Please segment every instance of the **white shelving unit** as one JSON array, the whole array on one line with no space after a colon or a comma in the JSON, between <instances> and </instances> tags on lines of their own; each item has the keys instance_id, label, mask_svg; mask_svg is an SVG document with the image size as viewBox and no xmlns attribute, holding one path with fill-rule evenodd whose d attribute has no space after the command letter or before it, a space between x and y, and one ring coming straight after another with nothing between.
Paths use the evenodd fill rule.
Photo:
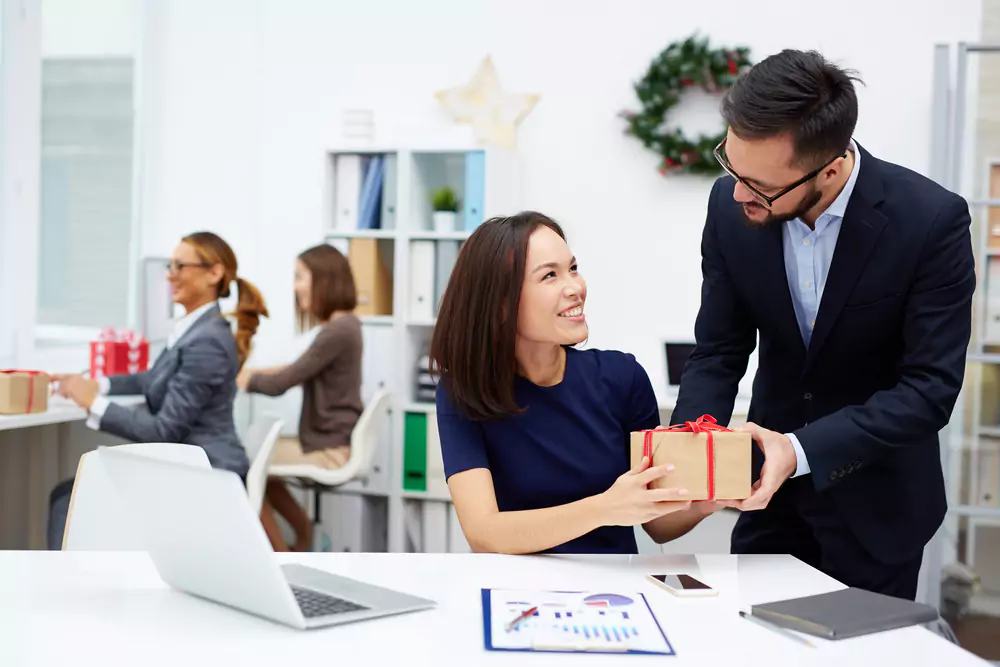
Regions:
<instances>
[{"instance_id":1,"label":"white shelving unit","mask_svg":"<svg viewBox=\"0 0 1000 667\"><path fill-rule=\"evenodd\" d=\"M931 153L931 178L966 198L972 218L977 281L973 304L973 330L967 357L967 375L942 443L942 462L948 497L948 511L943 527L925 551L925 601L939 607L943 567L960 559L959 542L964 530L966 537L964 564L974 566L978 529L987 527L1000 528L1000 508L994 500L1000 489L1000 475L980 477L984 460L996 455L1000 431L999 388L1000 354L1000 246L996 241L997 213L1000 208L1000 190L990 183L998 167L996 160L986 160L972 152L977 138L968 129L973 118L968 109L970 102L970 61L974 58L999 56L1000 45L959 43L954 48L947 44L937 44L934 51ZM971 176L973 172L984 173L978 192Z\"/></svg>"},{"instance_id":2,"label":"white shelving unit","mask_svg":"<svg viewBox=\"0 0 1000 667\"><path fill-rule=\"evenodd\" d=\"M394 552L413 550L467 550L444 484L427 483L427 492L404 488L406 414L422 415L434 420L434 404L416 400L417 363L430 341L435 324L433 316L411 314L411 291L418 288L410 271L421 267L411 264L412 246L416 242L462 243L477 225L493 215L509 215L519 210L519 179L516 154L470 146L388 146L359 150L349 147L327 150L327 209L322 237L349 256L352 239L378 239L392 244L392 313L362 315L365 365L362 398L367 399L376 389L384 387L391 391L392 399L384 456L386 469L382 486L372 485L356 493L382 494L388 501L388 550ZM392 176L386 175L382 197L383 222L390 221L390 229L357 229L343 223L359 220L357 213L350 210L352 188L360 187L357 174L342 174L337 170L356 169L363 158L381 155L392 167ZM445 184L454 190L461 205L454 231L435 231L431 225L431 192ZM436 251L434 273L434 304L431 312L435 314L446 275L439 275Z\"/></svg>"}]
</instances>

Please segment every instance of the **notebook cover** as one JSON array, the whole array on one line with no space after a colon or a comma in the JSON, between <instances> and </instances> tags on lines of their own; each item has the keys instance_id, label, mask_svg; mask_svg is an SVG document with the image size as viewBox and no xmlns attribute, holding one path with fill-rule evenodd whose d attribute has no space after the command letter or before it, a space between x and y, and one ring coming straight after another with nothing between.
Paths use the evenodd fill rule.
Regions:
<instances>
[{"instance_id":1,"label":"notebook cover","mask_svg":"<svg viewBox=\"0 0 1000 667\"><path fill-rule=\"evenodd\" d=\"M849 588L829 593L752 606L751 611L753 615L782 627L829 639L840 639L864 635L938 620L938 611L931 606L855 588Z\"/></svg>"}]
</instances>

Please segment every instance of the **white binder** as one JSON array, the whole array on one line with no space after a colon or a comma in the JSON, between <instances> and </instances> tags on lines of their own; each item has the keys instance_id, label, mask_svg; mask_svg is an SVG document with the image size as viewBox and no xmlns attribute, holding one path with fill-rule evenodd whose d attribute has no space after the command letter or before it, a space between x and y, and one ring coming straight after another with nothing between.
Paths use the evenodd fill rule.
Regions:
<instances>
[{"instance_id":1,"label":"white binder","mask_svg":"<svg viewBox=\"0 0 1000 667\"><path fill-rule=\"evenodd\" d=\"M426 467L427 493L432 496L449 496L449 491L446 481L439 435L437 425L436 412L430 412L427 419L427 435L426 448L427 462Z\"/></svg>"},{"instance_id":2,"label":"white binder","mask_svg":"<svg viewBox=\"0 0 1000 667\"><path fill-rule=\"evenodd\" d=\"M437 250L435 272L436 270L435 283L435 301L434 310L436 315L439 309L459 253L460 245L459 241L438 241L436 245Z\"/></svg>"},{"instance_id":3,"label":"white binder","mask_svg":"<svg viewBox=\"0 0 1000 667\"><path fill-rule=\"evenodd\" d=\"M397 225L396 221L397 211L397 157L393 154L385 154L384 159L384 171L382 187L382 193L381 228L386 229L395 229Z\"/></svg>"},{"instance_id":4,"label":"white binder","mask_svg":"<svg viewBox=\"0 0 1000 667\"><path fill-rule=\"evenodd\" d=\"M435 275L434 271L435 245L434 241L413 241L411 245L409 280L409 316L411 320L423 322L431 321L434 317L435 309L434 297Z\"/></svg>"},{"instance_id":5,"label":"white binder","mask_svg":"<svg viewBox=\"0 0 1000 667\"><path fill-rule=\"evenodd\" d=\"M349 230L354 230L358 228L359 202L362 179L361 168L361 157L357 155L337 155L335 159L334 175L335 179L334 222L334 229L342 231Z\"/></svg>"}]
</instances>

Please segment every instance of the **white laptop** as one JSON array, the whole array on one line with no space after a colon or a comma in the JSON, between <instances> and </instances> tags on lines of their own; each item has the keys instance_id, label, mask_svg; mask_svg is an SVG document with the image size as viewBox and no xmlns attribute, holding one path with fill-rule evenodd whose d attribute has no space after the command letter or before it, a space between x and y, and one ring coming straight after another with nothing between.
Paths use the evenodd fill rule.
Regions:
<instances>
[{"instance_id":1,"label":"white laptop","mask_svg":"<svg viewBox=\"0 0 1000 667\"><path fill-rule=\"evenodd\" d=\"M299 565L280 566L258 518L251 508L242 482L235 473L214 469L202 469L104 447L99 453L126 510L132 514L158 572L166 583L185 592L304 630L431 608L435 602Z\"/></svg>"}]
</instances>

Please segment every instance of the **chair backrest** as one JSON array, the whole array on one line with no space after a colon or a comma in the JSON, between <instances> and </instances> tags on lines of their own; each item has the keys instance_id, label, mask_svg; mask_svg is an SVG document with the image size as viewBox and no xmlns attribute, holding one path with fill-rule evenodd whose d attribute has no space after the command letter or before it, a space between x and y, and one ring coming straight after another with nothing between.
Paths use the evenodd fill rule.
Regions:
<instances>
[{"instance_id":1,"label":"chair backrest","mask_svg":"<svg viewBox=\"0 0 1000 667\"><path fill-rule=\"evenodd\" d=\"M382 389L377 391L365 407L352 432L350 458L348 464L352 469L353 477L366 477L371 470L374 456L378 446L381 427L389 408L391 395L388 391Z\"/></svg>"},{"instance_id":2,"label":"chair backrest","mask_svg":"<svg viewBox=\"0 0 1000 667\"><path fill-rule=\"evenodd\" d=\"M255 513L259 513L261 508L267 481L267 472L274 448L284 422L281 418L271 415L263 415L255 418L248 429L243 443L251 462L246 479L247 492L250 503Z\"/></svg>"},{"instance_id":3,"label":"chair backrest","mask_svg":"<svg viewBox=\"0 0 1000 667\"><path fill-rule=\"evenodd\" d=\"M110 477L101 464L100 449L81 455L73 487L63 538L63 550L102 550L109 551L132 550L145 550L140 531L134 527L124 513ZM207 469L211 467L207 455L201 447L175 443L136 443L116 446L123 449L145 456Z\"/></svg>"}]
</instances>

